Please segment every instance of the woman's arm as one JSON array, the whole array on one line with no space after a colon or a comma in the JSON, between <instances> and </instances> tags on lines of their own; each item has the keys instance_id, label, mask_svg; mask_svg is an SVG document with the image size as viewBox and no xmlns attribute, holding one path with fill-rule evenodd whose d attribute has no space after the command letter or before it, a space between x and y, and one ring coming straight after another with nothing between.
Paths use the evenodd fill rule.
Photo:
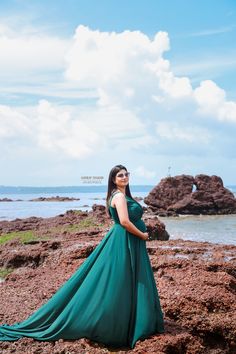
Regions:
<instances>
[{"instance_id":1,"label":"woman's arm","mask_svg":"<svg viewBox=\"0 0 236 354\"><path fill-rule=\"evenodd\" d=\"M121 193L117 193L113 198L120 222L121 225L125 227L127 231L144 240L148 240L148 234L149 233L140 231L129 219L128 211L127 206L127 202L125 196Z\"/></svg>"}]
</instances>

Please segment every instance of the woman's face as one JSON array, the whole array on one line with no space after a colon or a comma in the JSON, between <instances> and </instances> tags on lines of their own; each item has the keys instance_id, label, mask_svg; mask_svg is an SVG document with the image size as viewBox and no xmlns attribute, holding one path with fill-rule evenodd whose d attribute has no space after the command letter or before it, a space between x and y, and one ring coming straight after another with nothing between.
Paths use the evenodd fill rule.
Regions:
<instances>
[{"instance_id":1,"label":"woman's face","mask_svg":"<svg viewBox=\"0 0 236 354\"><path fill-rule=\"evenodd\" d=\"M130 173L125 170L126 169L122 169L118 172L117 173L115 177L114 183L115 183L117 187L126 187L124 186L128 185L129 181L129 176L127 176L127 173Z\"/></svg>"}]
</instances>

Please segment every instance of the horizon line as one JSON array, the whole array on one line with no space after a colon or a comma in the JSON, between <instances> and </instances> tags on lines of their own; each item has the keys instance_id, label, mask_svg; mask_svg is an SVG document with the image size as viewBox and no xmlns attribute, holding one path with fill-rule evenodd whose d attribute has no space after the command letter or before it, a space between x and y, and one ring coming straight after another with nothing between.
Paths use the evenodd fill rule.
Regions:
<instances>
[{"instance_id":1,"label":"horizon line","mask_svg":"<svg viewBox=\"0 0 236 354\"><path fill-rule=\"evenodd\" d=\"M69 187L92 187L90 186L96 187L103 186L107 186L107 184L96 184L90 183L92 184L87 183L89 184L75 185L67 185L49 186L41 186L19 185L0 185L0 188L5 187L3 188L8 187L13 188L11 187L18 188L53 188L57 188L64 187L62 188ZM131 186L149 186L154 184L131 184Z\"/></svg>"}]
</instances>

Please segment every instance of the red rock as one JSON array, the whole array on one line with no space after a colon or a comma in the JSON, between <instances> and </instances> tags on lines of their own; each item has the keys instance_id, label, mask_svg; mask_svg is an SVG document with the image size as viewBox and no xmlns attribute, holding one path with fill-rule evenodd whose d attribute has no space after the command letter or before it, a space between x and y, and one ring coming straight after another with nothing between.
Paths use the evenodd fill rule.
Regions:
<instances>
[{"instance_id":1,"label":"red rock","mask_svg":"<svg viewBox=\"0 0 236 354\"><path fill-rule=\"evenodd\" d=\"M158 185L154 188L144 200L144 201L152 212L161 216L184 214L203 214L207 215L218 214L229 214L236 213L236 199L233 194L233 193L223 186L223 182L221 178L217 176L209 176L201 174L195 177L184 175L162 179ZM195 185L196 190L193 189Z\"/></svg>"},{"instance_id":2,"label":"red rock","mask_svg":"<svg viewBox=\"0 0 236 354\"><path fill-rule=\"evenodd\" d=\"M97 219L100 223L109 223L111 220L109 216L107 215L106 211L106 207L102 205L97 204L93 204L92 207L92 211L89 212L89 215L91 215Z\"/></svg>"},{"instance_id":3,"label":"red rock","mask_svg":"<svg viewBox=\"0 0 236 354\"><path fill-rule=\"evenodd\" d=\"M165 224L162 222L160 220L157 216L145 216L143 219L147 228L147 231L149 234L150 239L155 240L168 240L170 237L168 233L165 228Z\"/></svg>"}]
</instances>

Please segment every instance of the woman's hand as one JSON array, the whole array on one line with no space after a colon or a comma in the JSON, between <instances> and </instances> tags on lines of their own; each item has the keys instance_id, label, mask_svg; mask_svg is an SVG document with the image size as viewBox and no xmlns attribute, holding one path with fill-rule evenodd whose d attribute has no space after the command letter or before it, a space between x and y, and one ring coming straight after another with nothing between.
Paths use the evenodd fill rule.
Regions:
<instances>
[{"instance_id":1,"label":"woman's hand","mask_svg":"<svg viewBox=\"0 0 236 354\"><path fill-rule=\"evenodd\" d=\"M148 232L144 232L146 233L143 233L143 235L142 239L145 240L145 241L149 239L149 235Z\"/></svg>"}]
</instances>

